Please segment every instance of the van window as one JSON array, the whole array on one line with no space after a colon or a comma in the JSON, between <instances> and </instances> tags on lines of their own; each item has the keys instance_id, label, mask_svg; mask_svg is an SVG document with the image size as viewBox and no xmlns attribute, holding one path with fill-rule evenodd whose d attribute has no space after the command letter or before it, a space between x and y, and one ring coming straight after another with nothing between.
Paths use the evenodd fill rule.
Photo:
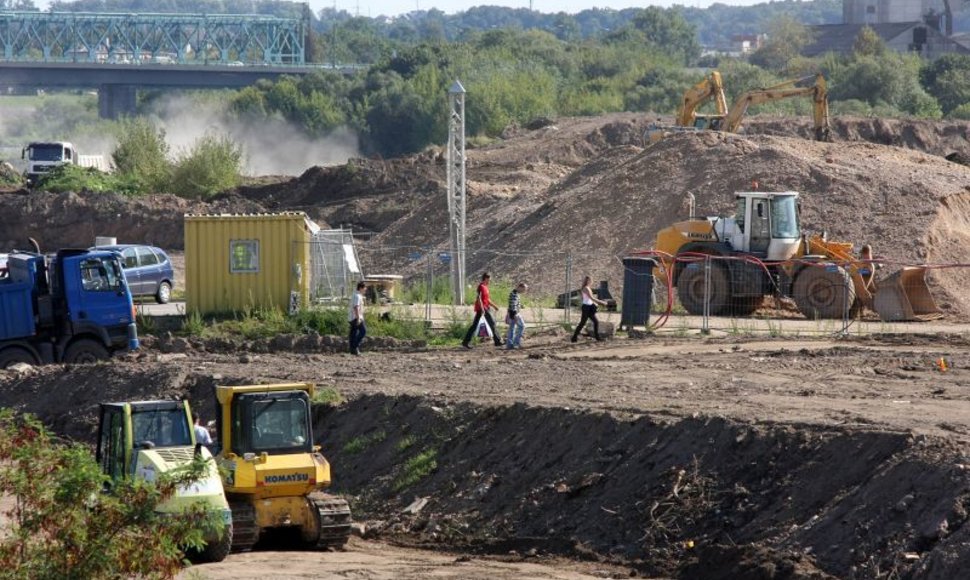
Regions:
<instances>
[{"instance_id":1,"label":"van window","mask_svg":"<svg viewBox=\"0 0 970 580\"><path fill-rule=\"evenodd\" d=\"M155 265L159 262L158 258L150 248L144 247L139 247L137 250L139 262L139 266L146 266Z\"/></svg>"}]
</instances>

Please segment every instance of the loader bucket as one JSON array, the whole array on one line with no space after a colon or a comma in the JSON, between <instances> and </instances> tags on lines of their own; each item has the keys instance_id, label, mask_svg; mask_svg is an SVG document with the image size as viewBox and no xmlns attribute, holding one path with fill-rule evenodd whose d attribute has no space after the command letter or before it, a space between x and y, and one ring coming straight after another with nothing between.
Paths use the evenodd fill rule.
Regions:
<instances>
[{"instance_id":1,"label":"loader bucket","mask_svg":"<svg viewBox=\"0 0 970 580\"><path fill-rule=\"evenodd\" d=\"M873 307L882 321L927 321L942 318L943 314L936 304L925 281L926 268L920 267L905 267L885 279L878 282L877 289L873 301Z\"/></svg>"}]
</instances>

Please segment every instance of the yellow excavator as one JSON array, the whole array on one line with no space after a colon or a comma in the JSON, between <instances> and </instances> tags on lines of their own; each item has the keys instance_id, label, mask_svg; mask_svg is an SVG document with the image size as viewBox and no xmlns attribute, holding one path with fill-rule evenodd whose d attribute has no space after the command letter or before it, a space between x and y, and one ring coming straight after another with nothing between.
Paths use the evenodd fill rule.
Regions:
<instances>
[{"instance_id":1,"label":"yellow excavator","mask_svg":"<svg viewBox=\"0 0 970 580\"><path fill-rule=\"evenodd\" d=\"M787 81L768 87L749 90L743 94L728 108L726 104L721 77L717 71L713 71L705 80L686 91L678 117L676 127L651 125L645 135L645 142L652 144L672 133L680 131L697 131L710 130L736 133L749 107L771 101L801 96L811 96L813 103L814 131L816 141L830 141L830 129L826 82L821 73ZM700 115L696 114L696 110L711 98L715 98L716 114Z\"/></svg>"},{"instance_id":2,"label":"yellow excavator","mask_svg":"<svg viewBox=\"0 0 970 580\"><path fill-rule=\"evenodd\" d=\"M216 456L223 476L223 484L232 514L232 552L250 550L264 532L273 529L298 529L303 546L314 550L342 546L349 540L351 520L349 505L345 500L323 492L331 483L330 465L313 439L311 404L314 385L301 383L286 383L269 385L215 386L215 394L218 405L217 430L220 449Z\"/></svg>"},{"instance_id":3,"label":"yellow excavator","mask_svg":"<svg viewBox=\"0 0 970 580\"><path fill-rule=\"evenodd\" d=\"M649 144L657 142L673 132L698 130L719 129L721 123L728 113L728 108L721 75L718 71L712 71L709 75L686 91L683 97L675 126L651 124L644 135L644 143ZM698 109L712 99L717 113L711 114L697 114Z\"/></svg>"},{"instance_id":4,"label":"yellow excavator","mask_svg":"<svg viewBox=\"0 0 970 580\"><path fill-rule=\"evenodd\" d=\"M755 192L735 193L737 211L731 218L714 217L678 222L658 232L653 254L658 260L656 275L666 280L687 312L693 314L749 316L761 305L766 295L792 298L801 314L811 319L854 317L864 306L873 310L885 321L932 320L943 316L926 286L924 267L905 267L883 280L875 281L871 249L865 245L861 256L854 256L852 243L829 241L825 235L804 235L800 227L796 192Z\"/></svg>"}]
</instances>

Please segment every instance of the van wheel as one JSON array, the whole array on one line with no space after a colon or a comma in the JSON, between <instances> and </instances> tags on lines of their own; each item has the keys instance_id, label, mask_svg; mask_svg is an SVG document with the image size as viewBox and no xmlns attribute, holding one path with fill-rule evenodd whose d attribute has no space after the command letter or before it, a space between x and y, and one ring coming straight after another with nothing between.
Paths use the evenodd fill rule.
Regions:
<instances>
[{"instance_id":1,"label":"van wheel","mask_svg":"<svg viewBox=\"0 0 970 580\"><path fill-rule=\"evenodd\" d=\"M155 298L157 303L162 304L166 304L170 301L172 288L170 282L163 281L159 285Z\"/></svg>"},{"instance_id":2,"label":"van wheel","mask_svg":"<svg viewBox=\"0 0 970 580\"><path fill-rule=\"evenodd\" d=\"M0 352L0 369L5 369L17 363L24 363L32 365L36 365L37 361L31 353L23 348L11 347Z\"/></svg>"},{"instance_id":3,"label":"van wheel","mask_svg":"<svg viewBox=\"0 0 970 580\"><path fill-rule=\"evenodd\" d=\"M81 339L71 344L67 349L64 356L63 362L67 364L88 364L108 359L109 354L106 348L96 341L89 339Z\"/></svg>"}]
</instances>

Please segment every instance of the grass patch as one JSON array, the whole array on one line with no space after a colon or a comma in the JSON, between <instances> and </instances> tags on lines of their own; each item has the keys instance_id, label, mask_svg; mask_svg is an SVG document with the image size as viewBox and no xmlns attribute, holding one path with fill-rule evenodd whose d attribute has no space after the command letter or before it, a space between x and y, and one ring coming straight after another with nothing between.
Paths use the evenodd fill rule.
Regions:
<instances>
[{"instance_id":1,"label":"grass patch","mask_svg":"<svg viewBox=\"0 0 970 580\"><path fill-rule=\"evenodd\" d=\"M412 435L407 435L397 442L395 446L396 451L402 452L408 449L414 445L417 441L416 437Z\"/></svg>"},{"instance_id":2,"label":"grass patch","mask_svg":"<svg viewBox=\"0 0 970 580\"><path fill-rule=\"evenodd\" d=\"M394 482L394 490L399 492L413 485L434 471L437 467L437 450L433 448L429 448L406 461L403 466L403 471Z\"/></svg>"},{"instance_id":3,"label":"grass patch","mask_svg":"<svg viewBox=\"0 0 970 580\"><path fill-rule=\"evenodd\" d=\"M335 387L317 387L314 391L312 402L317 404L338 405L344 402L344 397Z\"/></svg>"},{"instance_id":4,"label":"grass patch","mask_svg":"<svg viewBox=\"0 0 970 580\"><path fill-rule=\"evenodd\" d=\"M358 454L371 447L385 440L387 435L383 429L371 434L359 436L354 438L343 446L343 452L352 455Z\"/></svg>"}]
</instances>

